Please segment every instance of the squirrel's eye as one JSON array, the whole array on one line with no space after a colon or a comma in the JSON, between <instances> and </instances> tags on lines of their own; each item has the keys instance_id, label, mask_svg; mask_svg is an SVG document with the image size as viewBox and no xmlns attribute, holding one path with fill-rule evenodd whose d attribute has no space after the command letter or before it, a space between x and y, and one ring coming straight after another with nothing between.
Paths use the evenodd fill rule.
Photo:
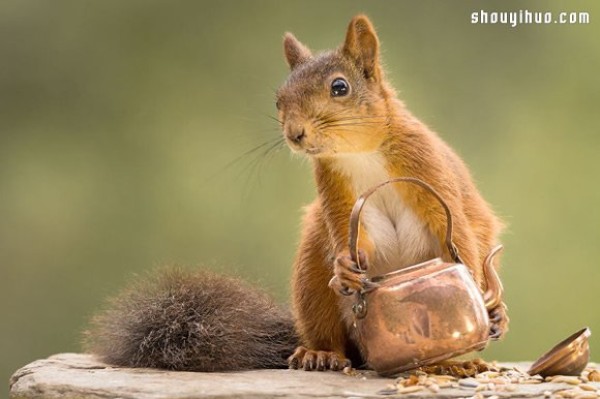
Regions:
<instances>
[{"instance_id":1,"label":"squirrel's eye","mask_svg":"<svg viewBox=\"0 0 600 399\"><path fill-rule=\"evenodd\" d=\"M338 97L347 95L350 87L348 82L345 79L341 78L337 78L335 79L334 79L331 85L331 96L334 97Z\"/></svg>"}]
</instances>

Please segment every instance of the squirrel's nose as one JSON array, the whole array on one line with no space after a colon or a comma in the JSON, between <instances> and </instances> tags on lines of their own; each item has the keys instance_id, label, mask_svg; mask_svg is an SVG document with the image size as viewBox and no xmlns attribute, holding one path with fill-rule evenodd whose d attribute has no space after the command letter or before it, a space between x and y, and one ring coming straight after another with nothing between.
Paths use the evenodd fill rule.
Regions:
<instances>
[{"instance_id":1,"label":"squirrel's nose","mask_svg":"<svg viewBox=\"0 0 600 399\"><path fill-rule=\"evenodd\" d=\"M296 144L300 144L306 136L305 131L305 130L302 126L298 128L288 130L287 135L288 139L294 143Z\"/></svg>"}]
</instances>

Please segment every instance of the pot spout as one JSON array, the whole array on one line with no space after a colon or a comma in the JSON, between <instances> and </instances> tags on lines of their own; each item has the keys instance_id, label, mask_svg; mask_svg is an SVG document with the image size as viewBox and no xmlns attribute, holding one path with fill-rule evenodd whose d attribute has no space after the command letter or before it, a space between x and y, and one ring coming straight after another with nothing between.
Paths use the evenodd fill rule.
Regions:
<instances>
[{"instance_id":1,"label":"pot spout","mask_svg":"<svg viewBox=\"0 0 600 399\"><path fill-rule=\"evenodd\" d=\"M485 305L488 311L494 309L501 303L503 294L503 287L499 277L493 265L493 259L499 252L503 250L503 245L498 245L492 249L484 261L483 267L484 273L484 277L486 281L487 289L483 296Z\"/></svg>"}]
</instances>

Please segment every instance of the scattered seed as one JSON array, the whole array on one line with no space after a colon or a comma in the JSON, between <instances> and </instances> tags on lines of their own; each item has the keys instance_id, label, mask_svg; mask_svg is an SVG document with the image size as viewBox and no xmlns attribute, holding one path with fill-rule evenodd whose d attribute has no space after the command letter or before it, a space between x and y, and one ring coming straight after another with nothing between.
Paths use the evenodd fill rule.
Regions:
<instances>
[{"instance_id":1,"label":"scattered seed","mask_svg":"<svg viewBox=\"0 0 600 399\"><path fill-rule=\"evenodd\" d=\"M512 392L518 391L520 384L541 384L545 382L560 384L568 384L572 386L568 389L563 385L563 389L554 393L550 390L543 391L543 396L548 399L552 398L561 399L600 399L600 387L595 386L587 381L600 381L600 369L588 367L580 377L560 375L543 378L539 375L530 376L526 372L515 367L508 368L504 367L482 368L475 362L469 363L458 363L447 365L433 366L403 373L389 386L377 393L384 395L390 395L409 394L422 391L438 394L442 389L451 388L457 388L466 391L467 395L473 395L464 399L499 399L510 396ZM345 374L351 370L344 370ZM463 371L458 372L461 366Z\"/></svg>"},{"instance_id":2,"label":"scattered seed","mask_svg":"<svg viewBox=\"0 0 600 399\"><path fill-rule=\"evenodd\" d=\"M457 379L456 377L448 375L433 375L432 377L438 380L439 381L456 381Z\"/></svg>"},{"instance_id":3,"label":"scattered seed","mask_svg":"<svg viewBox=\"0 0 600 399\"><path fill-rule=\"evenodd\" d=\"M434 393L438 393L440 390L441 389L439 385L434 383L427 386L427 387L430 391Z\"/></svg>"},{"instance_id":4,"label":"scattered seed","mask_svg":"<svg viewBox=\"0 0 600 399\"><path fill-rule=\"evenodd\" d=\"M344 368L342 372L346 375L351 376L359 376L361 373L355 369L349 366L345 367Z\"/></svg>"},{"instance_id":5,"label":"scattered seed","mask_svg":"<svg viewBox=\"0 0 600 399\"><path fill-rule=\"evenodd\" d=\"M579 387L580 388L583 390L588 391L595 391L597 390L596 387L593 386L589 384L580 384Z\"/></svg>"},{"instance_id":6,"label":"scattered seed","mask_svg":"<svg viewBox=\"0 0 600 399\"><path fill-rule=\"evenodd\" d=\"M452 382L443 382L438 384L440 387L441 388L454 388L458 387L458 383Z\"/></svg>"},{"instance_id":7,"label":"scattered seed","mask_svg":"<svg viewBox=\"0 0 600 399\"><path fill-rule=\"evenodd\" d=\"M415 385L406 387L402 388L399 388L397 391L398 394L402 394L411 393L417 392L423 390L424 388L423 386Z\"/></svg>"},{"instance_id":8,"label":"scattered seed","mask_svg":"<svg viewBox=\"0 0 600 399\"><path fill-rule=\"evenodd\" d=\"M595 370L590 371L587 376L588 380L592 382L600 382L600 373L599 371L594 369Z\"/></svg>"},{"instance_id":9,"label":"scattered seed","mask_svg":"<svg viewBox=\"0 0 600 399\"><path fill-rule=\"evenodd\" d=\"M482 378L495 378L500 376L500 373L495 371L486 371L477 375L477 379Z\"/></svg>"},{"instance_id":10,"label":"scattered seed","mask_svg":"<svg viewBox=\"0 0 600 399\"><path fill-rule=\"evenodd\" d=\"M418 377L415 375L411 375L408 379L404 384L404 386L411 386L418 385L420 382L419 377Z\"/></svg>"},{"instance_id":11,"label":"scattered seed","mask_svg":"<svg viewBox=\"0 0 600 399\"><path fill-rule=\"evenodd\" d=\"M559 391L555 393L556 395L565 398L574 398L576 395L577 394L575 390L573 389L568 389L570 390L565 390Z\"/></svg>"},{"instance_id":12,"label":"scattered seed","mask_svg":"<svg viewBox=\"0 0 600 399\"><path fill-rule=\"evenodd\" d=\"M459 385L464 387L471 388L475 388L479 386L480 384L478 381L472 378L467 378L459 381Z\"/></svg>"},{"instance_id":13,"label":"scattered seed","mask_svg":"<svg viewBox=\"0 0 600 399\"><path fill-rule=\"evenodd\" d=\"M578 377L574 377L566 376L558 375L560 376L556 376L550 380L551 382L556 383L566 383L572 385L579 385L581 382L579 378Z\"/></svg>"}]
</instances>

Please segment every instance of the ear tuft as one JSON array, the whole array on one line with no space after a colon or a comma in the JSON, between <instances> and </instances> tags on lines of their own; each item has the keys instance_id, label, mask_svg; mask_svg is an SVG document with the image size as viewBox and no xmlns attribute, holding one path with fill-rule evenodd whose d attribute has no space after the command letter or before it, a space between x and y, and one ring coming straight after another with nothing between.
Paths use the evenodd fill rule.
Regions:
<instances>
[{"instance_id":1,"label":"ear tuft","mask_svg":"<svg viewBox=\"0 0 600 399\"><path fill-rule=\"evenodd\" d=\"M295 69L299 65L311 58L312 54L310 50L305 46L291 33L287 32L284 36L284 52L286 60L291 70Z\"/></svg>"},{"instance_id":2,"label":"ear tuft","mask_svg":"<svg viewBox=\"0 0 600 399\"><path fill-rule=\"evenodd\" d=\"M343 52L353 60L357 66L363 70L365 78L380 81L381 73L379 62L379 41L374 28L368 17L362 14L354 17L349 24L343 48Z\"/></svg>"}]
</instances>

